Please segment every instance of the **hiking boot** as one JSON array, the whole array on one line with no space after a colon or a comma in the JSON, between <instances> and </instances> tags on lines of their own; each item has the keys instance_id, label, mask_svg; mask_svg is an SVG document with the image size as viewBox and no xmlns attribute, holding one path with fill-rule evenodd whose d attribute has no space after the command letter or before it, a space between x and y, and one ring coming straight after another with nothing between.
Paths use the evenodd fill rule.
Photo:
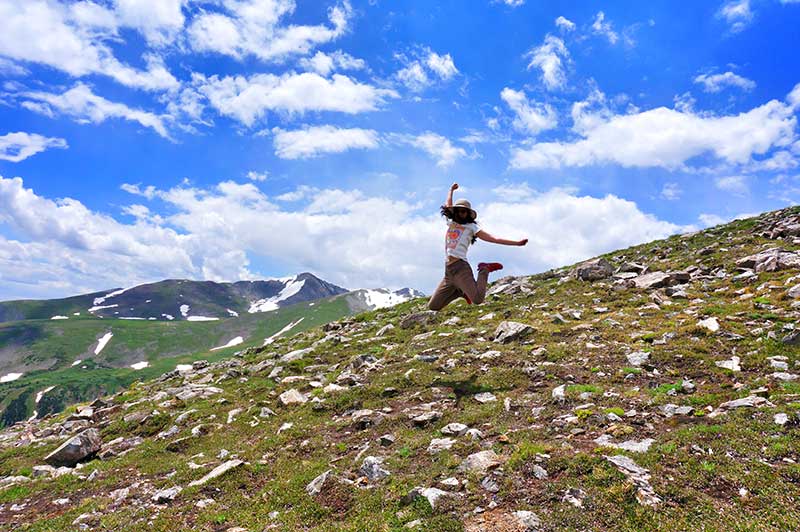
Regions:
<instances>
[{"instance_id":1,"label":"hiking boot","mask_svg":"<svg viewBox=\"0 0 800 532\"><path fill-rule=\"evenodd\" d=\"M485 270L489 272L492 272L503 269L503 265L500 263L494 262L492 263L479 263L477 267L478 271Z\"/></svg>"}]
</instances>

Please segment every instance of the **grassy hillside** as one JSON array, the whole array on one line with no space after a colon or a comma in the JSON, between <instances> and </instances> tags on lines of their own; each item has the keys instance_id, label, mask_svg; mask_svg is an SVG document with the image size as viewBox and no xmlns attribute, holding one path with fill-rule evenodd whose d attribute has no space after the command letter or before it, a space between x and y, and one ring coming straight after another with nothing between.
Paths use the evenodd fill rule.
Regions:
<instances>
[{"instance_id":1,"label":"grassy hillside","mask_svg":"<svg viewBox=\"0 0 800 532\"><path fill-rule=\"evenodd\" d=\"M400 530L490 532L556 530L644 531L653 530L757 531L800 530L800 399L798 313L800 246L793 229L780 229L800 222L800 210L792 209L614 252L603 257L621 274L592 281L579 280L570 267L530 277L499 280L484 305L453 304L439 314L426 313L421 299L284 338L267 347L249 349L240 356L159 381L139 382L94 408L89 422L66 421L68 413L0 432L0 524L10 530L51 531L71 529L145 531L351 531ZM49 472L32 473L48 453L86 426L96 426L104 444L99 456L54 479ZM785 251L752 263L737 260L778 245ZM230 470L215 478L200 480L224 463ZM505 336L517 326L520 336Z\"/></svg>"},{"instance_id":2,"label":"grassy hillside","mask_svg":"<svg viewBox=\"0 0 800 532\"><path fill-rule=\"evenodd\" d=\"M0 324L0 358L4 374L16 371L24 372L24 376L15 381L0 384L0 423L7 425L29 417L35 409L41 415L61 411L65 405L114 392L138 379L148 379L174 369L177 364L186 364L199 359L219 360L228 357L236 351L263 344L264 340L288 325L302 319L291 331L302 331L350 314L348 303L339 296L314 303L299 303L268 313L243 315L239 317L210 322L128 320L81 317L65 320L30 320ZM98 340L109 332L114 336L98 356L93 354ZM211 348L222 346L237 336L243 337L244 344L211 352ZM35 404L36 393L52 386L56 387L43 396L43 403ZM138 370L131 369L129 365L143 361L149 362L149 367ZM71 364L78 360L83 361L78 365ZM17 364L7 364L12 359Z\"/></svg>"}]
</instances>

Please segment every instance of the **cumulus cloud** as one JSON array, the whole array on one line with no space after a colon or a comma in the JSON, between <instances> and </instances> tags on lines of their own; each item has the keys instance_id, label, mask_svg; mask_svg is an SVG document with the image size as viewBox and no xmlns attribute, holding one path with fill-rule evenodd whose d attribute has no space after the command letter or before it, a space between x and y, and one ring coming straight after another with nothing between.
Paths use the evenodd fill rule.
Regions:
<instances>
[{"instance_id":1,"label":"cumulus cloud","mask_svg":"<svg viewBox=\"0 0 800 532\"><path fill-rule=\"evenodd\" d=\"M180 82L168 71L159 57L152 54L146 56L147 70L138 70L120 62L103 40L115 33L115 18L107 9L85 2L72 4L72 10L63 4L41 0L28 0L21 2L10 0L0 0L0 18L3 22L3 30L0 34L0 55L16 61L25 61L47 65L75 77L91 74L105 75L126 86L148 90L169 90L177 88ZM111 26L98 33L98 26Z\"/></svg>"},{"instance_id":2,"label":"cumulus cloud","mask_svg":"<svg viewBox=\"0 0 800 532\"><path fill-rule=\"evenodd\" d=\"M260 182L266 181L268 174L266 171L262 172L252 171L248 171L246 175L247 178L253 181Z\"/></svg>"},{"instance_id":3,"label":"cumulus cloud","mask_svg":"<svg viewBox=\"0 0 800 532\"><path fill-rule=\"evenodd\" d=\"M563 16L556 17L555 24L556 26L563 31L569 32L574 31L576 27L575 23L568 19Z\"/></svg>"},{"instance_id":4,"label":"cumulus cloud","mask_svg":"<svg viewBox=\"0 0 800 532\"><path fill-rule=\"evenodd\" d=\"M730 0L723 4L717 13L718 17L723 19L729 24L730 30L734 33L740 32L748 26L752 20L754 15L751 9L749 0Z\"/></svg>"},{"instance_id":5,"label":"cumulus cloud","mask_svg":"<svg viewBox=\"0 0 800 532\"><path fill-rule=\"evenodd\" d=\"M557 123L557 117L554 109L549 105L529 101L526 96L524 91L516 91L507 87L501 91L501 97L504 101L514 113L515 117L513 123L514 127L520 131L535 135L542 131L556 127Z\"/></svg>"},{"instance_id":6,"label":"cumulus cloud","mask_svg":"<svg viewBox=\"0 0 800 532\"><path fill-rule=\"evenodd\" d=\"M12 132L0 137L0 159L15 162L19 162L45 150L51 148L67 148L69 144L62 138L46 137L38 134L34 134L23 132Z\"/></svg>"},{"instance_id":7,"label":"cumulus cloud","mask_svg":"<svg viewBox=\"0 0 800 532\"><path fill-rule=\"evenodd\" d=\"M566 83L565 62L569 61L569 53L562 39L549 34L545 38L543 44L531 50L528 54L531 58L528 68L530 70L534 68L541 70L541 78L547 88L553 90L563 87Z\"/></svg>"},{"instance_id":8,"label":"cumulus cloud","mask_svg":"<svg viewBox=\"0 0 800 532\"><path fill-rule=\"evenodd\" d=\"M272 74L257 74L248 78L241 76L209 77L195 76L196 88L220 114L233 118L249 127L270 111L301 115L309 111L331 111L352 114L376 110L388 99L398 97L394 90L378 88L339 74L327 78L311 72L297 73L290 72L279 76Z\"/></svg>"},{"instance_id":9,"label":"cumulus cloud","mask_svg":"<svg viewBox=\"0 0 800 532\"><path fill-rule=\"evenodd\" d=\"M135 215L133 223L123 223L93 211L74 199L50 200L24 187L21 178L0 178L0 223L11 225L22 240L0 237L0 298L30 296L51 297L171 278L193 278L215 280L251 279L260 276L251 270L250 257L283 263L288 273L308 270L334 283L351 288L384 286L394 288L409 286L431 292L442 274L442 239L445 226L436 209L351 190L305 188L294 200L293 209L272 202L253 185L224 182L206 189L180 186L165 190L153 189L153 197L166 204L171 215L157 218L146 206L128 206L126 213ZM561 188L538 194L522 184L507 184L508 189L518 192L476 206L485 230L506 238L531 238L527 248L495 246L479 242L471 252L471 261L502 260L508 274L527 274L571 263L611 250L662 237L687 229L661 220L640 210L635 203L610 195L601 198L582 196Z\"/></svg>"},{"instance_id":10,"label":"cumulus cloud","mask_svg":"<svg viewBox=\"0 0 800 532\"><path fill-rule=\"evenodd\" d=\"M401 83L414 92L420 92L439 81L448 81L459 73L450 54L441 55L425 47L416 59L410 60L402 54L397 56L406 65L394 75Z\"/></svg>"},{"instance_id":11,"label":"cumulus cloud","mask_svg":"<svg viewBox=\"0 0 800 532\"><path fill-rule=\"evenodd\" d=\"M185 18L182 11L182 7L189 0L115 0L115 11L120 24L136 29L144 36L149 43L159 46L172 43L184 25Z\"/></svg>"},{"instance_id":12,"label":"cumulus cloud","mask_svg":"<svg viewBox=\"0 0 800 532\"><path fill-rule=\"evenodd\" d=\"M402 142L408 144L425 152L436 161L437 166L444 168L452 166L458 159L466 157L467 153L463 148L453 145L449 139L441 135L429 131L422 134L415 136L400 135L395 137Z\"/></svg>"},{"instance_id":13,"label":"cumulus cloud","mask_svg":"<svg viewBox=\"0 0 800 532\"><path fill-rule=\"evenodd\" d=\"M703 91L710 93L717 93L727 87L737 87L746 91L752 91L756 86L756 82L738 75L729 71L721 74L702 74L695 77L693 82L703 85Z\"/></svg>"},{"instance_id":14,"label":"cumulus cloud","mask_svg":"<svg viewBox=\"0 0 800 532\"><path fill-rule=\"evenodd\" d=\"M339 153L354 149L369 149L376 148L380 142L377 132L373 130L356 128L340 128L329 125L311 127L307 126L301 129L290 131L282 130L278 128L273 128L275 152L278 157L285 159L302 159L315 157L327 153Z\"/></svg>"},{"instance_id":15,"label":"cumulus cloud","mask_svg":"<svg viewBox=\"0 0 800 532\"><path fill-rule=\"evenodd\" d=\"M293 56L306 54L319 45L333 41L346 33L352 14L352 8L347 0L328 9L328 25L282 25L282 19L295 11L295 2L291 0L245 0L223 2L223 11L205 11L193 19L187 31L190 44L195 51L219 53L240 59L251 55L265 61L282 61Z\"/></svg>"},{"instance_id":16,"label":"cumulus cloud","mask_svg":"<svg viewBox=\"0 0 800 532\"><path fill-rule=\"evenodd\" d=\"M161 116L142 110L128 107L124 104L110 101L93 93L87 85L79 83L72 88L61 94L39 91L24 92L20 95L26 100L21 104L28 109L51 116L60 113L71 117L80 123L101 123L110 118L120 118L131 121L152 129L161 136L165 138L170 138L165 125Z\"/></svg>"},{"instance_id":17,"label":"cumulus cloud","mask_svg":"<svg viewBox=\"0 0 800 532\"><path fill-rule=\"evenodd\" d=\"M323 76L327 76L331 71L352 70L361 70L366 68L366 62L362 59L356 58L351 55L338 50L331 54L327 54L318 50L314 56L300 59L300 66L309 71L316 72Z\"/></svg>"},{"instance_id":18,"label":"cumulus cloud","mask_svg":"<svg viewBox=\"0 0 800 532\"><path fill-rule=\"evenodd\" d=\"M659 167L674 169L681 167L695 156L710 155L726 163L743 165L751 162L754 156L763 155L773 149L790 146L796 139L797 120L794 106L777 100L772 100L747 112L734 115L715 116L709 113L696 113L687 108L673 109L662 107L644 111L635 110L627 114L616 114L604 107L594 110L573 107L574 131L582 137L578 140L540 143L514 149L510 165L515 168L547 168L576 167L612 163L627 167Z\"/></svg>"},{"instance_id":19,"label":"cumulus cloud","mask_svg":"<svg viewBox=\"0 0 800 532\"><path fill-rule=\"evenodd\" d=\"M616 44L619 38L618 34L613 30L611 22L605 20L605 15L603 11L599 11L596 15L595 19L591 27L593 32L606 38L611 45Z\"/></svg>"}]
</instances>

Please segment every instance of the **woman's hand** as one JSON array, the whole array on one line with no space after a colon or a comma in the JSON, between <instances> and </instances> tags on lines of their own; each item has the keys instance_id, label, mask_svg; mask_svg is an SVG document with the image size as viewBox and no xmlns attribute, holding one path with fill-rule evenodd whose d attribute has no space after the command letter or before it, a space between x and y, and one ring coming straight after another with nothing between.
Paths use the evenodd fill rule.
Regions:
<instances>
[{"instance_id":1,"label":"woman's hand","mask_svg":"<svg viewBox=\"0 0 800 532\"><path fill-rule=\"evenodd\" d=\"M517 243L518 246L524 246L528 243L528 239L526 237L525 239L519 240Z\"/></svg>"},{"instance_id":2,"label":"woman's hand","mask_svg":"<svg viewBox=\"0 0 800 532\"><path fill-rule=\"evenodd\" d=\"M450 190L451 192L459 188L459 187L458 183L453 183L450 188Z\"/></svg>"}]
</instances>

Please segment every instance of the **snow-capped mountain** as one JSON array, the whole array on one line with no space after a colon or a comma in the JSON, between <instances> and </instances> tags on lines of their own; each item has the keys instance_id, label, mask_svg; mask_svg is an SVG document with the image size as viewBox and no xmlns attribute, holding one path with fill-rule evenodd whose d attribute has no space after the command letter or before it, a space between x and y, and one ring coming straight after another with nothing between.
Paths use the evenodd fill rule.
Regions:
<instances>
[{"instance_id":1,"label":"snow-capped mountain","mask_svg":"<svg viewBox=\"0 0 800 532\"><path fill-rule=\"evenodd\" d=\"M219 283L210 281L168 280L126 288L115 289L63 299L39 301L12 301L0 303L0 322L30 319L67 320L74 317L95 317L134 320L171 321L175 320L198 321L215 321L247 314L266 313L294 304L314 301L344 294L351 310L358 311L389 307L422 295L419 291L406 288L395 291L384 289L366 289L351 291L325 281L309 273L302 273L295 276L266 280Z\"/></svg>"}]
</instances>

